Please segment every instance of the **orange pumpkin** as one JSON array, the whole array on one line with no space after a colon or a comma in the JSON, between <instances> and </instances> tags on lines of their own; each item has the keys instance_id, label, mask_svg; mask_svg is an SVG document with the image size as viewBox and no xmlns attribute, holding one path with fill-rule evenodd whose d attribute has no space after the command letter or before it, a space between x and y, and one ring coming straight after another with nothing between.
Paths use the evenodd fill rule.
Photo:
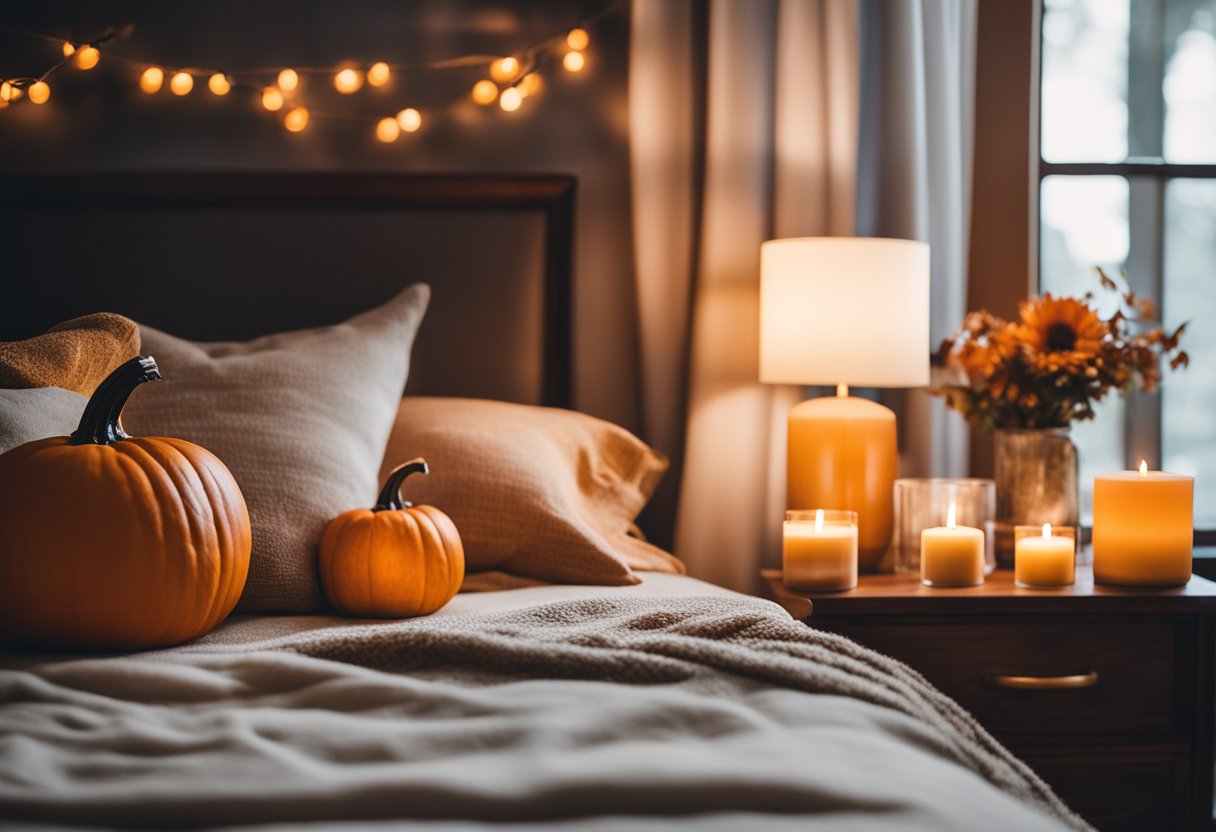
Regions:
<instances>
[{"instance_id":1,"label":"orange pumpkin","mask_svg":"<svg viewBox=\"0 0 1216 832\"><path fill-rule=\"evenodd\" d=\"M335 517L327 527L320 546L321 583L332 605L350 615L381 618L399 618L431 614L446 604L457 592L464 578L464 557L462 541L450 517L428 505L415 506L402 500L400 486L410 474L430 472L424 460L417 459L397 467L389 475L373 509L354 509Z\"/></svg>"},{"instance_id":2,"label":"orange pumpkin","mask_svg":"<svg viewBox=\"0 0 1216 832\"><path fill-rule=\"evenodd\" d=\"M28 443L0 455L0 643L65 649L134 649L171 645L203 635L224 619L236 604L247 577L251 545L249 518L242 494L226 466L207 450L181 439L127 436L118 419L128 397L140 384L161 379L155 360L137 356L118 368L96 388L72 437L56 437Z\"/></svg>"}]
</instances>

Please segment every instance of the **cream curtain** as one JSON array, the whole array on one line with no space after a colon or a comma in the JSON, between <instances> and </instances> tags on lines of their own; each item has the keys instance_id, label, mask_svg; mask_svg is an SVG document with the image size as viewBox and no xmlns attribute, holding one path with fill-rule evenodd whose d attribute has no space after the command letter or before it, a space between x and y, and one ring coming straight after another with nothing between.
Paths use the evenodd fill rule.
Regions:
<instances>
[{"instance_id":1,"label":"cream curtain","mask_svg":"<svg viewBox=\"0 0 1216 832\"><path fill-rule=\"evenodd\" d=\"M855 234L855 217L864 217L854 195L878 198L881 186L863 192L858 181L861 115L862 12L884 14L904 2L863 6L860 0L710 0L708 5L687 0L634 0L630 99L635 255L641 342L644 427L647 438L671 457L680 488L673 549L695 576L747 592L757 587L759 567L779 562L781 521L784 508L785 425L788 409L802 397L800 390L758 383L758 296L760 243L772 237ZM928 149L925 107L914 105L923 120L911 127ZM924 58L928 44L920 27L921 47L907 50L907 59ZM964 0L908 1L913 5L959 6ZM934 210L913 199L909 210Z\"/></svg>"},{"instance_id":2,"label":"cream curtain","mask_svg":"<svg viewBox=\"0 0 1216 832\"><path fill-rule=\"evenodd\" d=\"M852 234L857 115L857 14L852 0L785 0L781 2L710 2L704 43L698 43L697 4L667 0L635 0L630 91L633 168L635 245L642 344L643 400L647 437L683 465L674 547L693 574L726 586L753 589L761 556L777 557L784 500L784 429L786 412L799 398L797 391L758 384L758 271L760 243L773 236Z\"/></svg>"}]
</instances>

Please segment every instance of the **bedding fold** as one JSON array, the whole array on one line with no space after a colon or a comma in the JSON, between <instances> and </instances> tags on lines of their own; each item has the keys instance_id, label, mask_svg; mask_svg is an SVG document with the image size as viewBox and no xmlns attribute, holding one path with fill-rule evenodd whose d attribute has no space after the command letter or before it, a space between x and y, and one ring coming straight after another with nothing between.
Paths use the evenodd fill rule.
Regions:
<instances>
[{"instance_id":1,"label":"bedding fold","mask_svg":"<svg viewBox=\"0 0 1216 832\"><path fill-rule=\"evenodd\" d=\"M647 824L669 828L1019 830L1088 829L1040 780L985 732L968 714L910 669L847 640L807 628L770 602L743 597L631 598L596 597L497 612L388 622L351 622L266 637L258 627L223 627L191 646L130 656L42 661L0 673L0 818L72 826L231 827L278 823L307 828L351 828L407 819L431 829L484 828L493 822L546 829L607 830Z\"/></svg>"}]
</instances>

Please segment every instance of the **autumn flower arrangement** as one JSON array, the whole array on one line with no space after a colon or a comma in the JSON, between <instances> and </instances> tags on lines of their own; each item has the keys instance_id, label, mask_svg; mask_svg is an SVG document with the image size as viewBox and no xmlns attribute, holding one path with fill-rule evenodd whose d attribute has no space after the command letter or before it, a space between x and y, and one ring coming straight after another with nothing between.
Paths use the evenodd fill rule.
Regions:
<instances>
[{"instance_id":1,"label":"autumn flower arrangement","mask_svg":"<svg viewBox=\"0 0 1216 832\"><path fill-rule=\"evenodd\" d=\"M1161 327L1144 328L1157 317L1152 302L1124 288L1099 268L1097 272L1102 288L1119 296L1119 309L1103 320L1093 307L1093 292L1080 298L1044 296L1020 303L1018 321L1007 321L984 310L968 313L958 334L944 340L934 355L934 365L946 369L949 382L932 389L973 426L986 430L1012 428L1054 428L1094 417L1093 405L1113 389L1153 391L1162 380L1161 360L1168 357L1171 370L1188 365L1189 357L1178 346L1186 324L1167 334Z\"/></svg>"}]
</instances>

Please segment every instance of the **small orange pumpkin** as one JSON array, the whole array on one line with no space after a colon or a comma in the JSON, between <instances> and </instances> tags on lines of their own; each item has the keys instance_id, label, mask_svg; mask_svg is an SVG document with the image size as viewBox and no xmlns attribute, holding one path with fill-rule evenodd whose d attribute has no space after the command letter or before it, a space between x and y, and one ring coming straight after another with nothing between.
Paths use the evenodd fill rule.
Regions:
<instances>
[{"instance_id":1,"label":"small orange pumpkin","mask_svg":"<svg viewBox=\"0 0 1216 832\"><path fill-rule=\"evenodd\" d=\"M414 506L402 499L400 489L405 478L414 473L430 473L425 460L417 459L398 466L389 474L373 509L351 509L330 521L320 544L320 579L326 596L335 607L350 615L380 618L399 618L431 614L446 604L457 592L464 578L464 550L458 531L448 515L429 505Z\"/></svg>"},{"instance_id":2,"label":"small orange pumpkin","mask_svg":"<svg viewBox=\"0 0 1216 832\"><path fill-rule=\"evenodd\" d=\"M30 442L0 455L0 642L63 649L135 649L171 645L203 635L225 618L239 599L247 577L251 546L249 517L242 494L226 466L206 449L177 438L127 436L118 421L123 407L136 386L162 378L152 357L136 357L120 366L99 385L88 402L75 434Z\"/></svg>"}]
</instances>

